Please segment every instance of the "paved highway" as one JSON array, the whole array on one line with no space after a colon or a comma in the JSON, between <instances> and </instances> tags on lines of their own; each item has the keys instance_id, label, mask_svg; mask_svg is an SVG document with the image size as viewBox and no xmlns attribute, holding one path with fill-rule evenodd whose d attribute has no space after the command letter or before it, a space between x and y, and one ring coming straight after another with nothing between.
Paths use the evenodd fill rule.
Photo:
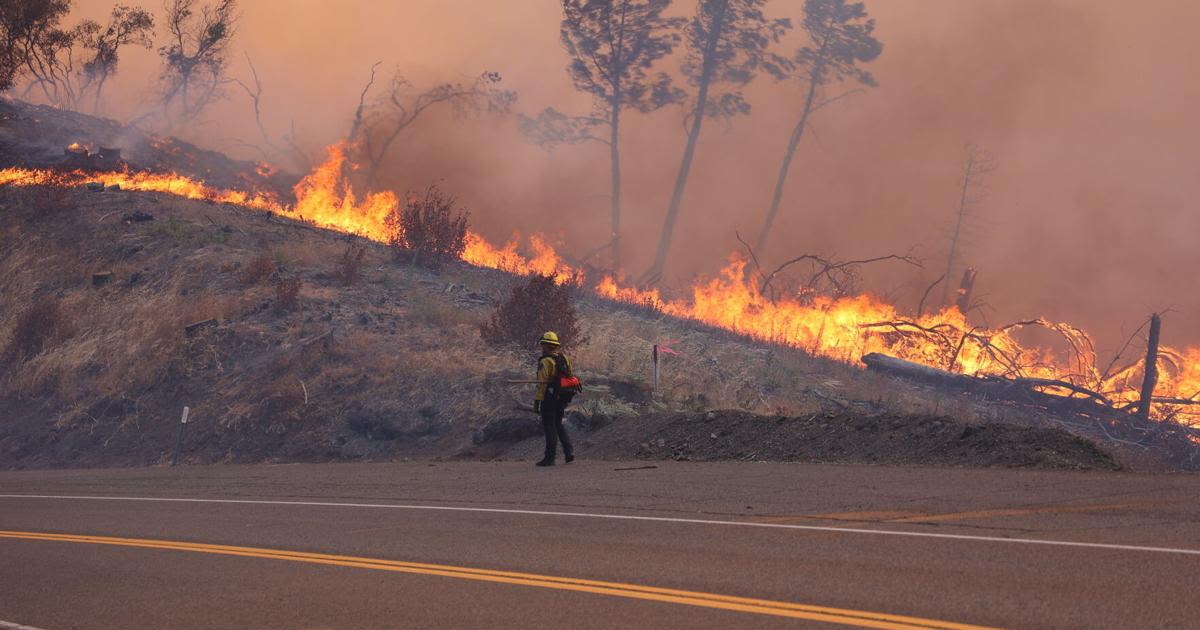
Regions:
<instances>
[{"instance_id":1,"label":"paved highway","mask_svg":"<svg viewBox=\"0 0 1200 630\"><path fill-rule=\"evenodd\" d=\"M538 470L525 463L435 463L244 466L0 473L0 628L377 628L432 627L696 628L813 626L891 628L1042 627L1063 628L1194 627L1200 616L1200 476L725 463L581 463Z\"/></svg>"}]
</instances>

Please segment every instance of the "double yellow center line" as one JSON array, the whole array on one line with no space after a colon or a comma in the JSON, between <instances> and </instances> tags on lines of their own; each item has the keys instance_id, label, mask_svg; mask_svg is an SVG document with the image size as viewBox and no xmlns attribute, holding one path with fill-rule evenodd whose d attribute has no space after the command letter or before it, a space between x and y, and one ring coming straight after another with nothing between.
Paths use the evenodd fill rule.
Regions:
<instances>
[{"instance_id":1,"label":"double yellow center line","mask_svg":"<svg viewBox=\"0 0 1200 630\"><path fill-rule=\"evenodd\" d=\"M622 583L433 564L262 548L194 543L162 540L0 530L0 538L24 540L80 543L181 551L269 559L445 577L588 593L748 613L817 621L867 628L892 629L918 629L979 630L983 627L913 617L723 595Z\"/></svg>"}]
</instances>

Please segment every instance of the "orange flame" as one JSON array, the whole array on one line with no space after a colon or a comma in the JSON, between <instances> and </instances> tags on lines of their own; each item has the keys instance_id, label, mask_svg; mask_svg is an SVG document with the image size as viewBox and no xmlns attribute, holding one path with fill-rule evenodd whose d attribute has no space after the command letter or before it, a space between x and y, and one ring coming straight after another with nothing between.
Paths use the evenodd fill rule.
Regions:
<instances>
[{"instance_id":1,"label":"orange flame","mask_svg":"<svg viewBox=\"0 0 1200 630\"><path fill-rule=\"evenodd\" d=\"M328 147L326 160L294 186L295 204L288 205L271 193L220 189L175 173L123 172L90 173L81 171L60 171L16 168L0 169L0 185L32 186L41 185L78 186L90 181L102 181L129 190L165 193L186 198L232 204L274 213L324 228L356 234L379 242L389 242L393 231L387 224L387 217L401 205L398 196L390 191L366 194L360 198L350 183L348 175L357 168L347 157L347 145L341 143ZM580 272L565 263L543 237L534 234L529 240L530 258L519 253L520 236L516 235L502 248L496 248L477 233L468 231L463 260L474 265L524 275L535 273L547 275L557 274L560 283L580 278Z\"/></svg>"},{"instance_id":2,"label":"orange flame","mask_svg":"<svg viewBox=\"0 0 1200 630\"><path fill-rule=\"evenodd\" d=\"M865 354L877 352L969 375L1016 375L1067 382L1095 390L1118 404L1137 401L1140 387L1140 366L1136 363L1114 374L1105 374L1096 364L1091 340L1085 333L1065 324L1037 320L1031 324L1051 328L1064 336L1077 351L1064 360L1045 348L1025 348L1015 335L1019 328L989 330L972 328L955 307L916 318L903 316L894 306L868 295L837 298L819 296L803 303L793 299L769 300L744 280L745 261L733 259L718 277L693 285L690 300L663 300L657 290L643 290L621 286L610 276L598 283L597 293L610 299L646 306L669 315L690 319L772 343L794 347L816 355L854 364ZM1180 351L1163 347L1157 393L1162 398L1192 398L1200 393L1200 347Z\"/></svg>"},{"instance_id":3,"label":"orange flame","mask_svg":"<svg viewBox=\"0 0 1200 630\"><path fill-rule=\"evenodd\" d=\"M1029 323L1051 328L1061 334L1076 351L1065 359L1046 349L1025 347L1015 336L1019 328L988 330L972 328L954 307L915 318L907 317L894 306L872 296L767 299L744 280L745 262L735 258L714 278L695 284L688 300L664 300L658 291L621 286L611 277L602 278L595 290L601 297L641 305L674 316L693 320L768 342L802 349L812 354L855 364L863 354L877 352L970 375L1021 375L1069 382L1096 390L1118 404L1137 401L1142 373L1137 362L1111 373L1097 367L1091 339L1083 332L1065 324L1039 320ZM138 172L93 173L12 168L0 170L0 185L47 185L76 186L92 180L121 185L121 189L156 192L237 205L278 214L330 229L354 234L387 243L391 233L386 218L401 205L398 197L390 191L357 195L347 175L355 169L344 144L328 147L328 159L294 186L296 202L288 205L271 193L218 189L181 175ZM531 257L520 254L520 234L498 248L476 233L468 232L462 259L469 264L519 274L557 274L560 282L582 282L582 271L567 265L541 235L531 235L528 240ZM1160 397L1189 399L1200 396L1200 346L1183 349L1162 348L1158 392ZM1170 406L1160 404L1155 411L1161 416Z\"/></svg>"},{"instance_id":4,"label":"orange flame","mask_svg":"<svg viewBox=\"0 0 1200 630\"><path fill-rule=\"evenodd\" d=\"M328 158L295 186L294 190L297 201L294 206L281 211L283 215L309 222L320 227L351 233L382 242L389 241L389 231L386 225L386 218L401 204L396 194L389 191L367 194L360 202L345 175L350 169L344 144L328 147Z\"/></svg>"}]
</instances>

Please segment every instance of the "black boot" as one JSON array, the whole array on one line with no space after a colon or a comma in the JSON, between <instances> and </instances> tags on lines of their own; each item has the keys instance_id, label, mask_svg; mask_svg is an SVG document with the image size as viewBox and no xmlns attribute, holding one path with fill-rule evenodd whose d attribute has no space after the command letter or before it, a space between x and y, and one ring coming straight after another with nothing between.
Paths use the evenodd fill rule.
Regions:
<instances>
[{"instance_id":1,"label":"black boot","mask_svg":"<svg viewBox=\"0 0 1200 630\"><path fill-rule=\"evenodd\" d=\"M564 453L564 461L568 464L574 461L575 457L574 457L573 453Z\"/></svg>"},{"instance_id":2,"label":"black boot","mask_svg":"<svg viewBox=\"0 0 1200 630\"><path fill-rule=\"evenodd\" d=\"M545 457L536 463L535 466L542 467L553 466L555 465L555 461L553 457Z\"/></svg>"}]
</instances>

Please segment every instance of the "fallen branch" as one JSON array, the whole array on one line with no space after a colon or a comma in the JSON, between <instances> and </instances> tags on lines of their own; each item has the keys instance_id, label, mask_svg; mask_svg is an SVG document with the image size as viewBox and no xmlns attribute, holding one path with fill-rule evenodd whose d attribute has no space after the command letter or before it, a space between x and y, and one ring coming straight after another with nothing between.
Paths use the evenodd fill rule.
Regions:
<instances>
[{"instance_id":1,"label":"fallen branch","mask_svg":"<svg viewBox=\"0 0 1200 630\"><path fill-rule=\"evenodd\" d=\"M765 294L768 287L777 275L789 267L800 262L809 261L820 265L820 269L811 275L805 285L811 288L815 287L823 278L829 282L839 294L847 293L849 281L857 277L853 269L862 265L892 260L900 261L921 268L923 264L913 256L892 254L865 259L854 260L839 262L816 255L810 254L803 254L783 263L770 274L766 276L759 290L759 294ZM840 280L834 275L840 272L847 277Z\"/></svg>"},{"instance_id":2,"label":"fallen branch","mask_svg":"<svg viewBox=\"0 0 1200 630\"><path fill-rule=\"evenodd\" d=\"M1037 387L1054 387L1066 389L1081 394L1098 401L1109 407L1113 406L1113 402L1108 398L1101 394L1069 382L1051 379L1033 378L1024 377L1011 379L1003 379L999 377L992 377L996 380L1022 385Z\"/></svg>"},{"instance_id":3,"label":"fallen branch","mask_svg":"<svg viewBox=\"0 0 1200 630\"><path fill-rule=\"evenodd\" d=\"M931 291L945 279L945 273L939 277L925 289L921 299L918 304L916 315L918 318L922 316L925 303Z\"/></svg>"}]
</instances>

